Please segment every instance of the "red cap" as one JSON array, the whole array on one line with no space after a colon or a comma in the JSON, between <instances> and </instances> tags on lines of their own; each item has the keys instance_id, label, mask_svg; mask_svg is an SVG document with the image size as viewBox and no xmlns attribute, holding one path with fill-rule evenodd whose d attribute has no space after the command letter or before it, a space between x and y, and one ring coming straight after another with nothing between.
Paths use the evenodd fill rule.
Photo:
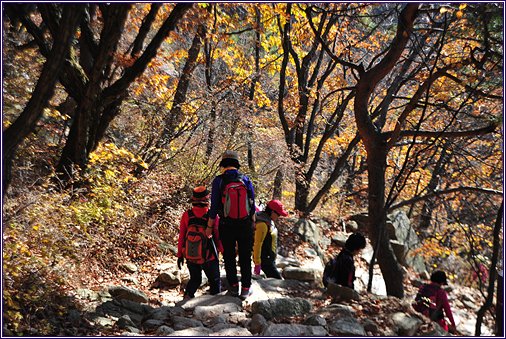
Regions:
<instances>
[{"instance_id":1,"label":"red cap","mask_svg":"<svg viewBox=\"0 0 506 339\"><path fill-rule=\"evenodd\" d=\"M272 210L276 212L281 216L285 217L289 214L284 210L283 205L279 200L272 200L268 203L268 207Z\"/></svg>"}]
</instances>

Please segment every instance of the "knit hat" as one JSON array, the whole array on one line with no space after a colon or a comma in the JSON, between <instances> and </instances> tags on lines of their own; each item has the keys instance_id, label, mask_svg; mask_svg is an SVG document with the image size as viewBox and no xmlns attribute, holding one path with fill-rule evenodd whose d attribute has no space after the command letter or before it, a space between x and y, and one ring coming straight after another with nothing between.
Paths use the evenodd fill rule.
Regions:
<instances>
[{"instance_id":1,"label":"knit hat","mask_svg":"<svg viewBox=\"0 0 506 339\"><path fill-rule=\"evenodd\" d=\"M447 278L445 272L444 272L440 270L436 270L438 271L434 271L431 276L431 281L442 285L447 285Z\"/></svg>"},{"instance_id":2,"label":"knit hat","mask_svg":"<svg viewBox=\"0 0 506 339\"><path fill-rule=\"evenodd\" d=\"M268 203L268 207L272 210L274 211L279 215L285 217L289 214L284 210L282 203L278 200L272 200Z\"/></svg>"},{"instance_id":3,"label":"knit hat","mask_svg":"<svg viewBox=\"0 0 506 339\"><path fill-rule=\"evenodd\" d=\"M189 203L195 204L196 203L208 204L210 196L209 192L206 187L202 186L201 186L194 188L192 197L189 201Z\"/></svg>"},{"instance_id":4,"label":"knit hat","mask_svg":"<svg viewBox=\"0 0 506 339\"><path fill-rule=\"evenodd\" d=\"M239 157L237 153L231 150L226 150L222 155L222 159L219 165L221 167L227 167L231 166L236 168L239 169L240 167L239 161Z\"/></svg>"}]
</instances>

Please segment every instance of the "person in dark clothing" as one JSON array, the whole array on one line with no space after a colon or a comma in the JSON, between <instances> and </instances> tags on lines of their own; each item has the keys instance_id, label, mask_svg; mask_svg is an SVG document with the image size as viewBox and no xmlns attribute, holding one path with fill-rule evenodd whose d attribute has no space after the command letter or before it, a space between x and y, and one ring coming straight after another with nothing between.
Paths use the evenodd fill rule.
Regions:
<instances>
[{"instance_id":1,"label":"person in dark clothing","mask_svg":"<svg viewBox=\"0 0 506 339\"><path fill-rule=\"evenodd\" d=\"M346 287L354 289L355 272L354 259L353 257L361 252L366 247L366 239L361 233L357 232L349 236L345 244L345 248L343 248L339 254L326 265L323 277L323 283L327 288L329 281Z\"/></svg>"},{"instance_id":2,"label":"person in dark clothing","mask_svg":"<svg viewBox=\"0 0 506 339\"><path fill-rule=\"evenodd\" d=\"M282 203L277 200L271 200L264 211L256 212L256 224L255 237L253 249L254 274L259 275L261 270L269 277L283 279L275 264L277 253L277 238L278 232L274 222L281 216L285 217L289 214L284 209Z\"/></svg>"},{"instance_id":3,"label":"person in dark clothing","mask_svg":"<svg viewBox=\"0 0 506 339\"><path fill-rule=\"evenodd\" d=\"M232 296L237 296L239 293L239 283L237 275L236 260L236 244L237 244L241 274L241 296L246 297L252 293L251 286L251 279L252 275L251 264L251 259L254 229L254 213L252 213L252 216L245 221L238 222L228 221L224 218L220 217L219 222L219 231L220 237L223 247L223 255L227 280L229 287L229 291ZM208 237L211 233L211 228L222 204L223 187L224 175L234 178L238 178L240 165L238 154L234 151L228 150L222 155L222 159L220 163L222 170L222 175L215 177L212 184L211 201L211 205L209 213L208 230ZM252 182L247 176L243 176L242 180L251 193L251 200L254 211L254 192Z\"/></svg>"}]
</instances>

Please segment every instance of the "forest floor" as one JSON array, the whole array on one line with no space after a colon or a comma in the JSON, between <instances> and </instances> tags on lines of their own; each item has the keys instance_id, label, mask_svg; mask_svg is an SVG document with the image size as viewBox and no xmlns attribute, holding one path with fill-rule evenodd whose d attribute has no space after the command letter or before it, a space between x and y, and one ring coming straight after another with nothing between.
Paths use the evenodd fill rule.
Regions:
<instances>
[{"instance_id":1,"label":"forest floor","mask_svg":"<svg viewBox=\"0 0 506 339\"><path fill-rule=\"evenodd\" d=\"M161 255L143 263L136 273L115 273L104 271L100 266L92 267L92 262L87 263L80 270L85 274L79 276L86 277L86 281L82 280L75 288L85 288L96 291L103 291L105 286L116 285L121 285L141 290L149 296L149 304L154 307L167 306L172 306L183 298L183 291L180 286L162 289L151 288L159 273L158 267L165 264L176 264L176 257L170 253L165 255ZM476 314L484 300L478 289L451 284L453 290L448 294L459 333L457 335L473 336L475 332ZM357 301L350 302L337 300L338 303L346 304L355 309L357 315L365 318L373 313L375 318L379 320L377 324L383 324L382 332L392 330L390 316L399 310L397 303L371 303L372 294L367 295L362 281L358 281L356 289L361 293L362 297ZM310 266L314 258L309 257L303 249L309 246L307 243L292 241L299 236L289 231L284 232L285 241L281 241L280 249L293 254L292 258L298 260L302 266ZM405 275L405 300L412 300L418 289L412 283L415 279L419 279L419 274L409 269L404 269ZM85 335L120 335L120 330L98 328L88 326L76 331ZM482 335L492 335L494 324L492 317L487 313L482 328ZM309 300L314 303L315 311L337 301L328 295L327 300L321 301ZM365 260L359 258L356 263L357 269L357 275L362 275L368 271L368 265ZM463 295L468 297L472 300L476 300L475 308L470 308L469 304L465 305L459 301ZM134 278L141 284L138 286L127 283L122 279L126 276ZM206 294L207 286L197 290L196 296ZM426 324L421 327L420 333L428 330L430 326ZM87 301L81 300L83 309L88 308ZM339 247L331 248L329 253L334 253ZM183 268L183 273L188 269ZM309 296L312 293L304 293ZM222 276L224 271L222 266Z\"/></svg>"}]
</instances>

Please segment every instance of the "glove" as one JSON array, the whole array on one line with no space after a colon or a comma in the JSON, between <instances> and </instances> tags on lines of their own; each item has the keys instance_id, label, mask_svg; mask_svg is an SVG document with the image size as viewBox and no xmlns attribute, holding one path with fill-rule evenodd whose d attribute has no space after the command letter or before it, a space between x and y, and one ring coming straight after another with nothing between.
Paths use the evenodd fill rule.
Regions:
<instances>
[{"instance_id":1,"label":"glove","mask_svg":"<svg viewBox=\"0 0 506 339\"><path fill-rule=\"evenodd\" d=\"M254 274L256 275L260 275L261 269L261 265L255 265L254 270Z\"/></svg>"},{"instance_id":2,"label":"glove","mask_svg":"<svg viewBox=\"0 0 506 339\"><path fill-rule=\"evenodd\" d=\"M184 262L184 258L181 256L182 257L178 257L177 264L180 271L182 268L182 266Z\"/></svg>"}]
</instances>

